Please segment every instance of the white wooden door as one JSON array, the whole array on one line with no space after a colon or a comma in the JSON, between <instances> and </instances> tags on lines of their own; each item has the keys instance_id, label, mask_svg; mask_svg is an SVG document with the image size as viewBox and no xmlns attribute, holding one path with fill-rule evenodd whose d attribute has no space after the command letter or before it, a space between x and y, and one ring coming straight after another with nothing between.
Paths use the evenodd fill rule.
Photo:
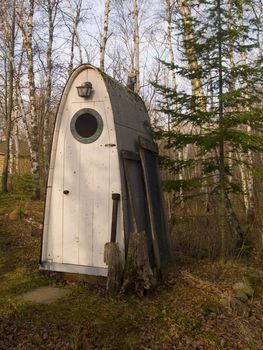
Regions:
<instances>
[{"instance_id":1,"label":"white wooden door","mask_svg":"<svg viewBox=\"0 0 263 350\"><path fill-rule=\"evenodd\" d=\"M110 148L106 146L109 144L109 130L103 102L92 102L88 107L98 112L102 119L103 123L103 129L98 139L93 142L85 144L76 139L73 135L69 124L65 135L64 152L63 177L63 191L65 192L63 196L63 263L74 264L88 266L105 267L104 260L104 245L108 240L110 229L110 203L111 199L110 182ZM86 105L79 103L72 103L70 110L72 117L78 111L86 107Z\"/></svg>"}]
</instances>

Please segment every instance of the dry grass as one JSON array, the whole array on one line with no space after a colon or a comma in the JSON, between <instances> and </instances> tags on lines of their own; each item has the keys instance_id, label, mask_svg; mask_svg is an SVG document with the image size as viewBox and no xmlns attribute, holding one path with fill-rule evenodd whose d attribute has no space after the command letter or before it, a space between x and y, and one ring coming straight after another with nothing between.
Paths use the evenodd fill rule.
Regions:
<instances>
[{"instance_id":1,"label":"dry grass","mask_svg":"<svg viewBox=\"0 0 263 350\"><path fill-rule=\"evenodd\" d=\"M237 262L229 262L225 264L205 260L201 262L183 255L177 256L177 261L169 267L164 283L143 298L128 296L109 297L99 284L79 283L66 283L71 291L70 295L50 305L43 305L19 301L16 296L39 285L55 285L63 288L63 283L41 275L38 270L38 261L40 245L40 232L38 227L28 223L28 219L32 217L36 223L42 218L43 203L20 199L13 196L0 196L0 349L100 349L140 349L215 350L219 349L262 350L263 346L263 273L262 268ZM246 306L248 312L245 316L235 309L222 306L220 300L226 291L231 291L234 283L246 279L255 290L254 297ZM22 208L23 215L12 222L7 215L18 205ZM181 223L181 235L188 228L193 227L193 223ZM203 228L200 222L199 235Z\"/></svg>"}]
</instances>

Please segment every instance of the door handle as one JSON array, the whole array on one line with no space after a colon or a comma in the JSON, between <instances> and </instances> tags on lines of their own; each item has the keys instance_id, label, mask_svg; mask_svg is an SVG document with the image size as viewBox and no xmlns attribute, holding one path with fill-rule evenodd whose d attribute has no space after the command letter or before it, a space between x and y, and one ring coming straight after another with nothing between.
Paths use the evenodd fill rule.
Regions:
<instances>
[{"instance_id":1,"label":"door handle","mask_svg":"<svg viewBox=\"0 0 263 350\"><path fill-rule=\"evenodd\" d=\"M69 190L65 190L62 192L66 195L68 195L69 194Z\"/></svg>"}]
</instances>

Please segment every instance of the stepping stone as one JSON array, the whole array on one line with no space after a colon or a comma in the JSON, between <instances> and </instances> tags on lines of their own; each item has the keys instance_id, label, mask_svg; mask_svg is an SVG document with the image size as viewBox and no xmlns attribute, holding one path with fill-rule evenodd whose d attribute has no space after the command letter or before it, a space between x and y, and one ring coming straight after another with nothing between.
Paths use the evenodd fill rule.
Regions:
<instances>
[{"instance_id":1,"label":"stepping stone","mask_svg":"<svg viewBox=\"0 0 263 350\"><path fill-rule=\"evenodd\" d=\"M20 296L19 298L23 300L37 303L46 304L50 304L63 297L67 296L70 292L68 289L57 288L53 287L46 286L44 287L40 287L31 291L25 293Z\"/></svg>"}]
</instances>

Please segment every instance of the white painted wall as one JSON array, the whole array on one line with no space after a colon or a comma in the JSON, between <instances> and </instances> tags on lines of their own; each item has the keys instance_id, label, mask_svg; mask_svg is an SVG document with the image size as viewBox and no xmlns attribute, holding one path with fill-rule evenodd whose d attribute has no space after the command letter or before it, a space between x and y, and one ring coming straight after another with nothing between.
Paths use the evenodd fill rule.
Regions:
<instances>
[{"instance_id":1,"label":"white painted wall","mask_svg":"<svg viewBox=\"0 0 263 350\"><path fill-rule=\"evenodd\" d=\"M105 275L107 267L104 263L104 244L110 240L112 205L111 193L121 193L121 182L117 146L107 147L110 143L117 145L116 136L111 105L106 87L100 73L91 67L80 66L73 74L68 82L63 95L57 117L54 135L48 184L44 225L42 259L42 268L61 271L67 271L72 269L68 265L73 265L72 272ZM97 111L103 119L103 132L95 142L87 144L81 143L74 138L70 130L70 122L75 113L82 108L91 108ZM91 98L86 100L78 96L76 87L87 80L92 83L94 92ZM124 236L122 206L120 201L118 214L117 241L124 253ZM69 190L69 195L63 194L63 190ZM95 268L96 269L83 269L83 266ZM105 269L102 273L100 268Z\"/></svg>"}]
</instances>

